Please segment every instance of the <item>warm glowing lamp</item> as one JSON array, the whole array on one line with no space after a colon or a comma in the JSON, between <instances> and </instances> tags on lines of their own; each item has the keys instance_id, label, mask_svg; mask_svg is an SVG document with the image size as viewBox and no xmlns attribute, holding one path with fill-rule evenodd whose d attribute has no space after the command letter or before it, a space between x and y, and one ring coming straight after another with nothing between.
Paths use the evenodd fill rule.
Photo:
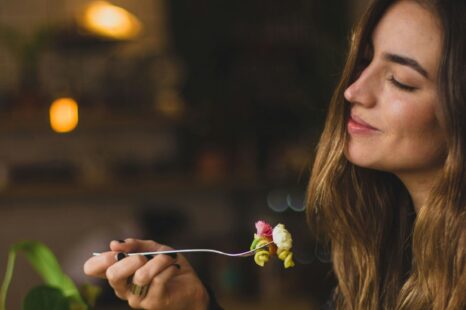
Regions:
<instances>
[{"instance_id":1,"label":"warm glowing lamp","mask_svg":"<svg viewBox=\"0 0 466 310\"><path fill-rule=\"evenodd\" d=\"M123 8L111 4L105 1L93 1L87 8L84 13L81 23L88 31L107 38L121 40L127 40L135 37L141 32L141 24L135 16Z\"/></svg>"},{"instance_id":2,"label":"warm glowing lamp","mask_svg":"<svg viewBox=\"0 0 466 310\"><path fill-rule=\"evenodd\" d=\"M75 129L78 123L78 104L74 99L70 98L60 98L51 103L49 112L50 118L50 122L52 129L56 132L60 133L64 133L69 132Z\"/></svg>"}]
</instances>

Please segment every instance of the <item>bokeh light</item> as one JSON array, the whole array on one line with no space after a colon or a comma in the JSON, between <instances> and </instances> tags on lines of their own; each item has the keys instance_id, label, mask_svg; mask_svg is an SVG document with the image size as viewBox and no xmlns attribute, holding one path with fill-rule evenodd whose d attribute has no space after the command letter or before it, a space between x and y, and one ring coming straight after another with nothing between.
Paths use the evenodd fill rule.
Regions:
<instances>
[{"instance_id":1,"label":"bokeh light","mask_svg":"<svg viewBox=\"0 0 466 310\"><path fill-rule=\"evenodd\" d=\"M141 24L135 16L123 8L111 4L105 1L95 1L88 6L81 21L82 26L87 30L100 36L112 39L123 40L131 39L137 36L141 30Z\"/></svg>"},{"instance_id":2,"label":"bokeh light","mask_svg":"<svg viewBox=\"0 0 466 310\"><path fill-rule=\"evenodd\" d=\"M284 190L273 190L268 193L267 198L267 203L270 209L271 209L276 212L283 212L288 208L287 197L287 192Z\"/></svg>"},{"instance_id":3,"label":"bokeh light","mask_svg":"<svg viewBox=\"0 0 466 310\"><path fill-rule=\"evenodd\" d=\"M299 192L297 191L295 192L290 192L287 196L287 201L288 207L297 212L303 212L305 209L305 197L303 192Z\"/></svg>"},{"instance_id":4,"label":"bokeh light","mask_svg":"<svg viewBox=\"0 0 466 310\"><path fill-rule=\"evenodd\" d=\"M78 104L74 99L70 98L60 98L51 103L49 112L50 118L50 123L51 127L55 132L62 133L70 132L76 128L78 124Z\"/></svg>"}]
</instances>

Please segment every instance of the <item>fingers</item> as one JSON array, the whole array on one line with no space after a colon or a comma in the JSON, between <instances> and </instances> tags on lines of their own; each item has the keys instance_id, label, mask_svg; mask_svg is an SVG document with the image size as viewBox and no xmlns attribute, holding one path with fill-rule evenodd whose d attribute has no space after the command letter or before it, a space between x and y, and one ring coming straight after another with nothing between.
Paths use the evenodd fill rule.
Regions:
<instances>
[{"instance_id":1,"label":"fingers","mask_svg":"<svg viewBox=\"0 0 466 310\"><path fill-rule=\"evenodd\" d=\"M115 240L110 243L110 247L111 251L102 253L102 254L91 258L86 261L84 265L84 273L87 275L102 278L106 278L106 270L117 261L115 258L115 252L121 252L123 253L138 252L155 251L163 249L166 250L172 249L154 241L148 240L139 240L131 238L123 240Z\"/></svg>"},{"instance_id":2,"label":"fingers","mask_svg":"<svg viewBox=\"0 0 466 310\"><path fill-rule=\"evenodd\" d=\"M167 255L157 255L153 257L144 265L135 272L133 278L133 283L140 286L143 286L151 283L153 278L162 273L166 269L171 266L175 263L176 255Z\"/></svg>"},{"instance_id":3,"label":"fingers","mask_svg":"<svg viewBox=\"0 0 466 310\"><path fill-rule=\"evenodd\" d=\"M177 263L172 263L165 268L154 276L148 284L148 292L146 296L138 296L130 294L128 298L128 303L131 307L135 308L154 309L164 309L164 307L170 299L166 293L167 284L178 272L180 267Z\"/></svg>"},{"instance_id":4,"label":"fingers","mask_svg":"<svg viewBox=\"0 0 466 310\"><path fill-rule=\"evenodd\" d=\"M167 282L177 274L179 270L180 266L176 264L172 264L159 273L152 279L151 288L153 290L154 294L159 296L163 296L165 291Z\"/></svg>"},{"instance_id":5,"label":"fingers","mask_svg":"<svg viewBox=\"0 0 466 310\"><path fill-rule=\"evenodd\" d=\"M92 276L101 278L105 278L105 274L107 269L117 261L115 258L115 252L104 252L97 256L93 256L86 261L84 265L84 273L89 276Z\"/></svg>"},{"instance_id":6,"label":"fingers","mask_svg":"<svg viewBox=\"0 0 466 310\"><path fill-rule=\"evenodd\" d=\"M110 247L111 251L105 252L98 256L92 257L85 263L84 270L87 275L106 278L118 298L127 300L130 306L136 308L145 308L164 309L163 303L168 301L173 293L169 293L171 284L167 283L179 274L179 270L181 267L184 274L192 269L190 265L182 255L172 254L163 254L154 256L150 255L142 256L125 256L124 253L139 252L146 252L170 250L171 248L150 240L139 240L130 238L123 240L115 240L110 243ZM117 259L116 255L120 255Z\"/></svg>"},{"instance_id":7,"label":"fingers","mask_svg":"<svg viewBox=\"0 0 466 310\"><path fill-rule=\"evenodd\" d=\"M106 271L106 276L108 280L109 284L114 290L117 296L122 299L127 299L128 295L128 279L141 267L145 264L147 260L144 256L132 256L125 258L119 262L112 265Z\"/></svg>"}]
</instances>

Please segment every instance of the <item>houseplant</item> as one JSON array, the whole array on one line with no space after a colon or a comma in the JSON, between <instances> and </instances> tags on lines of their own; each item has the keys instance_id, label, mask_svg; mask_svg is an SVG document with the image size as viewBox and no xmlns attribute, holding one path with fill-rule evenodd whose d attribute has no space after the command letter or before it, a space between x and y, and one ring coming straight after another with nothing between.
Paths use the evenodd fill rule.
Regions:
<instances>
[{"instance_id":1,"label":"houseplant","mask_svg":"<svg viewBox=\"0 0 466 310\"><path fill-rule=\"evenodd\" d=\"M22 304L22 310L88 310L93 309L96 299L100 292L100 288L96 286L87 284L78 289L74 282L63 272L58 261L52 251L43 243L36 241L23 241L13 245L9 250L7 266L2 284L0 288L0 310L6 310L6 302L8 289L13 276L15 261L18 254L24 254L31 265L44 281L44 284L32 288L24 298Z\"/></svg>"}]
</instances>

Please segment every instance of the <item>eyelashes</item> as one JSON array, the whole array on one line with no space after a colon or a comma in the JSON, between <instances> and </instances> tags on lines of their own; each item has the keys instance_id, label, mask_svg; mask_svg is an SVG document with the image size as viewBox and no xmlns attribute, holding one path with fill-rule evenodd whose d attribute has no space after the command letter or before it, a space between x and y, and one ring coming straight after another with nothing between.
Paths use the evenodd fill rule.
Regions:
<instances>
[{"instance_id":1,"label":"eyelashes","mask_svg":"<svg viewBox=\"0 0 466 310\"><path fill-rule=\"evenodd\" d=\"M396 87L401 90L409 92L413 92L417 90L417 88L409 85L404 84L396 80L393 75L388 80Z\"/></svg>"},{"instance_id":2,"label":"eyelashes","mask_svg":"<svg viewBox=\"0 0 466 310\"><path fill-rule=\"evenodd\" d=\"M394 86L400 90L408 92L414 92L419 88L412 86L402 83L396 79L392 74L388 79L389 82ZM355 71L355 76L354 81L358 79L367 66L363 63L361 63Z\"/></svg>"}]
</instances>

